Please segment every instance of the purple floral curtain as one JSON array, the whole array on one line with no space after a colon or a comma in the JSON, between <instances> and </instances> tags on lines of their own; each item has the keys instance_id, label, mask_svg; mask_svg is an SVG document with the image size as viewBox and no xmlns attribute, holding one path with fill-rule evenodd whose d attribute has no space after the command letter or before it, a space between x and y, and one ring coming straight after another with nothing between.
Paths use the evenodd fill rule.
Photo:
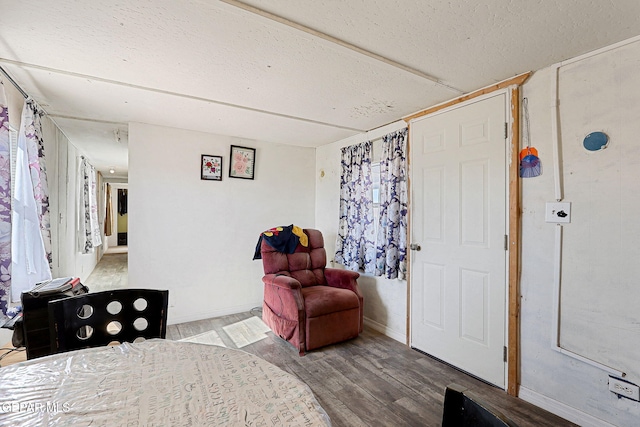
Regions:
<instances>
[{"instance_id":1,"label":"purple floral curtain","mask_svg":"<svg viewBox=\"0 0 640 427\"><path fill-rule=\"evenodd\" d=\"M79 230L78 235L80 252L84 254L92 253L96 247L102 244L101 233L98 218L97 190L96 175L95 168L82 155L79 173L80 180Z\"/></svg>"},{"instance_id":2,"label":"purple floral curtain","mask_svg":"<svg viewBox=\"0 0 640 427\"><path fill-rule=\"evenodd\" d=\"M375 269L375 242L373 214L371 166L372 150L371 141L342 148L340 192L340 212L335 261L354 271L363 270L367 273L373 273Z\"/></svg>"},{"instance_id":3,"label":"purple floral curtain","mask_svg":"<svg viewBox=\"0 0 640 427\"><path fill-rule=\"evenodd\" d=\"M26 129L27 150L33 189L41 232L47 260L50 266L52 265L52 259L49 196L46 168L44 144L42 133L41 118L42 114L33 102L28 102L27 107L30 111L26 116L27 120Z\"/></svg>"},{"instance_id":4,"label":"purple floral curtain","mask_svg":"<svg viewBox=\"0 0 640 427\"><path fill-rule=\"evenodd\" d=\"M8 108L3 84L0 81L0 315L6 315L10 301L11 289L11 179L10 156L11 150L9 132L9 127Z\"/></svg>"},{"instance_id":5,"label":"purple floral curtain","mask_svg":"<svg viewBox=\"0 0 640 427\"><path fill-rule=\"evenodd\" d=\"M407 213L408 209L407 186L407 163L406 159L407 145L407 127L399 131L383 136L383 151L380 166L380 214L377 239L375 275L392 279L396 278L404 279L406 272L407 229Z\"/></svg>"}]
</instances>

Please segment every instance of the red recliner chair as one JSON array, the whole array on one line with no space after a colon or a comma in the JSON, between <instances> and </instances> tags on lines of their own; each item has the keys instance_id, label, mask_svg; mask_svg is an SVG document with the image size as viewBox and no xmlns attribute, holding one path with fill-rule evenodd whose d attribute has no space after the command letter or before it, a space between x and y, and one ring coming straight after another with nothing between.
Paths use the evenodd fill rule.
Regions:
<instances>
[{"instance_id":1,"label":"red recliner chair","mask_svg":"<svg viewBox=\"0 0 640 427\"><path fill-rule=\"evenodd\" d=\"M293 254L279 252L263 240L261 244L261 253L265 275L262 280L264 284L263 321L279 336L292 344L298 349L301 356L307 351L357 337L363 331L363 297L359 291L357 283L358 273L346 270L326 268L326 253L322 234L319 230L305 229L304 233L308 236L308 248L298 244Z\"/></svg>"}]
</instances>

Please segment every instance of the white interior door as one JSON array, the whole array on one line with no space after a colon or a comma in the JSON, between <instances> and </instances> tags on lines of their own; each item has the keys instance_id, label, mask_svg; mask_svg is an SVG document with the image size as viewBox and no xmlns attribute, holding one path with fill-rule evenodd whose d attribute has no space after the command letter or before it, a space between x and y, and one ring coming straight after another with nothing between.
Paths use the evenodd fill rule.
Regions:
<instances>
[{"instance_id":1,"label":"white interior door","mask_svg":"<svg viewBox=\"0 0 640 427\"><path fill-rule=\"evenodd\" d=\"M411 273L411 345L416 348L500 387L505 388L505 362L504 354L506 322L507 256L505 242L507 230L507 192L506 95L503 93L411 122L411 183L412 187L411 212L411 244L420 246L420 250L412 250Z\"/></svg>"}]
</instances>

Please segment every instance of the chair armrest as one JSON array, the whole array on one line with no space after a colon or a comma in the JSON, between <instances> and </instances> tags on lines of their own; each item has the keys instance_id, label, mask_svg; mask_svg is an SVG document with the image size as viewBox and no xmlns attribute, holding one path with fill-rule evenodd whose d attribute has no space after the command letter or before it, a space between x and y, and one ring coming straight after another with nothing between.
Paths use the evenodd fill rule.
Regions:
<instances>
[{"instance_id":1,"label":"chair armrest","mask_svg":"<svg viewBox=\"0 0 640 427\"><path fill-rule=\"evenodd\" d=\"M360 292L358 287L357 278L361 275L358 273L353 271L331 268L325 268L325 277L329 286L351 290L357 295L359 301L360 309L359 332L362 333L364 325L364 300L363 296Z\"/></svg>"},{"instance_id":2,"label":"chair armrest","mask_svg":"<svg viewBox=\"0 0 640 427\"><path fill-rule=\"evenodd\" d=\"M268 274L263 276L262 280L265 285L269 285L278 287L282 288L286 290L290 290L301 289L301 285L299 281L290 276L285 275L281 274Z\"/></svg>"},{"instance_id":3,"label":"chair armrest","mask_svg":"<svg viewBox=\"0 0 640 427\"><path fill-rule=\"evenodd\" d=\"M264 286L264 301L278 317L282 317L291 320L296 320L303 318L304 308L304 304L301 292L301 285L299 281L289 276L273 274L267 274L262 279Z\"/></svg>"},{"instance_id":4,"label":"chair armrest","mask_svg":"<svg viewBox=\"0 0 640 427\"><path fill-rule=\"evenodd\" d=\"M329 286L347 289L351 290L360 296L358 285L356 279L361 275L358 273L353 271L331 268L325 268L325 277Z\"/></svg>"}]
</instances>

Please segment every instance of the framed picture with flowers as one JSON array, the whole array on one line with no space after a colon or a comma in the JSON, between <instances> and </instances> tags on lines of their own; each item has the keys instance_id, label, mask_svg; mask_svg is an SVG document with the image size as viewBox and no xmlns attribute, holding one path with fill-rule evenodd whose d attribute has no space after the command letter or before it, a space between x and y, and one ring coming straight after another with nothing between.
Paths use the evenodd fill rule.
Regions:
<instances>
[{"instance_id":1,"label":"framed picture with flowers","mask_svg":"<svg viewBox=\"0 0 640 427\"><path fill-rule=\"evenodd\" d=\"M230 158L229 177L233 178L254 179L255 165L255 154L256 150L252 148L243 147L231 145Z\"/></svg>"},{"instance_id":2,"label":"framed picture with flowers","mask_svg":"<svg viewBox=\"0 0 640 427\"><path fill-rule=\"evenodd\" d=\"M201 180L213 180L222 181L222 156L205 155L201 155Z\"/></svg>"}]
</instances>

